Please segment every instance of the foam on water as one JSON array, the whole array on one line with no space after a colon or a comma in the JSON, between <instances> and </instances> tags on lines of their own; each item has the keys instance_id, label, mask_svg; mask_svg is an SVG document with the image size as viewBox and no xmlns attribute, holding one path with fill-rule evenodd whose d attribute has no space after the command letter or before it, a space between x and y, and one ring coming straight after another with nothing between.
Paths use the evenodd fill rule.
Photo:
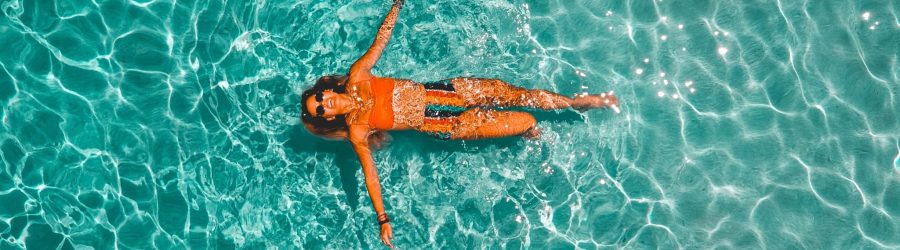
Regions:
<instances>
[{"instance_id":1,"label":"foam on water","mask_svg":"<svg viewBox=\"0 0 900 250\"><path fill-rule=\"evenodd\" d=\"M546 89L568 94L614 91L621 102L617 111L535 112L543 133L540 140L508 139L444 143L410 131L394 133L392 144L374 155L399 248L750 248L900 248L900 57L900 6L888 1L776 1L772 2L710 1L441 1L407 2L390 45L375 70L376 74L427 81L463 76L499 78L524 87ZM300 126L298 94L320 76L344 72L367 49L390 1L124 1L56 1L0 0L0 104L0 248L262 248L267 247L348 249L380 247L377 228L356 157L349 145L312 136Z\"/></svg>"}]
</instances>

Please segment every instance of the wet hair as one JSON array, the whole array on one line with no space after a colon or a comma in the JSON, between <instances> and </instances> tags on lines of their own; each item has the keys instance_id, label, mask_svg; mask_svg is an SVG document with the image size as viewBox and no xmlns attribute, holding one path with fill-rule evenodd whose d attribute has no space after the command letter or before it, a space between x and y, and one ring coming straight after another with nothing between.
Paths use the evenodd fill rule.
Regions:
<instances>
[{"instance_id":1,"label":"wet hair","mask_svg":"<svg viewBox=\"0 0 900 250\"><path fill-rule=\"evenodd\" d=\"M301 119L308 131L316 135L329 138L346 138L349 132L346 121L346 115L337 115L333 119L329 120L323 117L317 116L309 112L307 105L308 99L319 93L329 90L336 93L346 93L346 85L349 77L344 75L328 75L318 79L314 86L302 92L301 97Z\"/></svg>"}]
</instances>

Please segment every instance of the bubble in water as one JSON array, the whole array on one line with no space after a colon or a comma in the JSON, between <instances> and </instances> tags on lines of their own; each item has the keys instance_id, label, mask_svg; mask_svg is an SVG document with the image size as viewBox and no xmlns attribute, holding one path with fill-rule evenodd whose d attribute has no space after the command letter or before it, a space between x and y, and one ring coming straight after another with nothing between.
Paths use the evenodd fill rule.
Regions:
<instances>
[{"instance_id":1,"label":"bubble in water","mask_svg":"<svg viewBox=\"0 0 900 250\"><path fill-rule=\"evenodd\" d=\"M635 72L637 75L641 75L643 73L643 69L641 68L637 68L635 71Z\"/></svg>"},{"instance_id":2,"label":"bubble in water","mask_svg":"<svg viewBox=\"0 0 900 250\"><path fill-rule=\"evenodd\" d=\"M190 66L192 70L197 71L199 68L199 59L195 58L191 59L190 60Z\"/></svg>"},{"instance_id":3,"label":"bubble in water","mask_svg":"<svg viewBox=\"0 0 900 250\"><path fill-rule=\"evenodd\" d=\"M665 92L661 91L660 91L657 93L658 97L663 97L665 96Z\"/></svg>"},{"instance_id":4,"label":"bubble in water","mask_svg":"<svg viewBox=\"0 0 900 250\"><path fill-rule=\"evenodd\" d=\"M659 38L663 41L666 41L668 37L666 36L668 35L663 35Z\"/></svg>"},{"instance_id":5,"label":"bubble in water","mask_svg":"<svg viewBox=\"0 0 900 250\"><path fill-rule=\"evenodd\" d=\"M720 56L724 56L728 53L728 49L724 47L719 47L718 50L718 54L722 55Z\"/></svg>"},{"instance_id":6,"label":"bubble in water","mask_svg":"<svg viewBox=\"0 0 900 250\"><path fill-rule=\"evenodd\" d=\"M172 49L174 45L174 39L173 34L169 33L167 33L166 38L166 43L169 49Z\"/></svg>"},{"instance_id":7,"label":"bubble in water","mask_svg":"<svg viewBox=\"0 0 900 250\"><path fill-rule=\"evenodd\" d=\"M233 41L232 45L237 51L241 51L246 50L251 46L248 35L246 34L239 36L238 38Z\"/></svg>"},{"instance_id":8,"label":"bubble in water","mask_svg":"<svg viewBox=\"0 0 900 250\"><path fill-rule=\"evenodd\" d=\"M894 159L894 167L896 168L900 168L900 144L898 144L898 153L896 157Z\"/></svg>"},{"instance_id":9,"label":"bubble in water","mask_svg":"<svg viewBox=\"0 0 900 250\"><path fill-rule=\"evenodd\" d=\"M864 12L862 15L863 20L869 21L868 20L870 19L871 15L871 13L869 12Z\"/></svg>"}]
</instances>

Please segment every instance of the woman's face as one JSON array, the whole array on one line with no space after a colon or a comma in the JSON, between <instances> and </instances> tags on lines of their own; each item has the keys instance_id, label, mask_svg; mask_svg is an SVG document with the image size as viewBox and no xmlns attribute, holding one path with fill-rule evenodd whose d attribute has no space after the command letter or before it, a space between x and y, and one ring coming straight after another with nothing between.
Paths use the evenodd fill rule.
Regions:
<instances>
[{"instance_id":1,"label":"woman's face","mask_svg":"<svg viewBox=\"0 0 900 250\"><path fill-rule=\"evenodd\" d=\"M330 90L327 90L310 97L306 101L306 105L308 112L314 116L318 116L326 118L333 118L334 116L341 115L348 113L350 104L350 100L344 95L336 93Z\"/></svg>"}]
</instances>

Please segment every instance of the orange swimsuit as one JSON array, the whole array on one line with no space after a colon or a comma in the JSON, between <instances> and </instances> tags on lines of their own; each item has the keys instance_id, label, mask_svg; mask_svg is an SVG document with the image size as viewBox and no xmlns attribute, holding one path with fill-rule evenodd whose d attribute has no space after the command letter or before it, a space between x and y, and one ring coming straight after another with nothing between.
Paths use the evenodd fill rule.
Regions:
<instances>
[{"instance_id":1,"label":"orange swimsuit","mask_svg":"<svg viewBox=\"0 0 900 250\"><path fill-rule=\"evenodd\" d=\"M442 140L451 140L459 122L458 117L468 109L461 96L456 93L455 88L450 80L442 80L422 84L425 90L424 97L425 106L422 123L414 128L418 131L424 132ZM389 78L374 78L371 82L371 89L373 104L368 123L371 129L384 130L391 130L394 126L393 94L396 80Z\"/></svg>"},{"instance_id":2,"label":"orange swimsuit","mask_svg":"<svg viewBox=\"0 0 900 250\"><path fill-rule=\"evenodd\" d=\"M373 129L386 130L393 128L393 120L394 116L392 106L394 79L388 78L373 78L371 85L372 97L374 100L373 108L369 118L369 127Z\"/></svg>"}]
</instances>

